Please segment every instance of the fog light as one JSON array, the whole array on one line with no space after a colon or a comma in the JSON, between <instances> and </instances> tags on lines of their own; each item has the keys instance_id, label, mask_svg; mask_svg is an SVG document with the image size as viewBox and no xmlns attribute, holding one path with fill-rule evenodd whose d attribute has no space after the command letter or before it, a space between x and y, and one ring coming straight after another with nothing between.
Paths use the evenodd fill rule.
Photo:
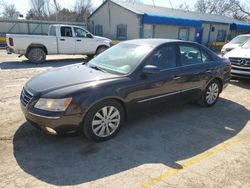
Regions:
<instances>
[{"instance_id":1,"label":"fog light","mask_svg":"<svg viewBox=\"0 0 250 188\"><path fill-rule=\"evenodd\" d=\"M53 135L57 135L57 132L53 129L49 127L45 127L45 129L48 133Z\"/></svg>"}]
</instances>

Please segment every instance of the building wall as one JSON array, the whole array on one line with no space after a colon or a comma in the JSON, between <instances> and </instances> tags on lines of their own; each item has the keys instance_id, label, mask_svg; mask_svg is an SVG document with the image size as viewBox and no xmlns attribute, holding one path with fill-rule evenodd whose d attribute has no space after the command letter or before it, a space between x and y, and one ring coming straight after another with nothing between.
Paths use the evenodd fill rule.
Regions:
<instances>
[{"instance_id":1,"label":"building wall","mask_svg":"<svg viewBox=\"0 0 250 188\"><path fill-rule=\"evenodd\" d=\"M226 35L230 34L230 25L228 24L216 24L204 23L202 24L203 30L203 32L202 43L205 44L213 42L216 42L217 40L218 31L220 30L224 30L226 31ZM210 28L213 27L214 27L214 32L210 31L210 40L209 37L209 32ZM211 24L211 27L210 26Z\"/></svg>"},{"instance_id":2,"label":"building wall","mask_svg":"<svg viewBox=\"0 0 250 188\"><path fill-rule=\"evenodd\" d=\"M155 30L154 34L155 33L154 37L157 38L161 38L178 39L179 37L179 29L182 28L187 28L189 33L189 37L188 40L190 41L194 41L195 39L195 28L191 27L183 27L175 26L159 25L155 25Z\"/></svg>"},{"instance_id":3,"label":"building wall","mask_svg":"<svg viewBox=\"0 0 250 188\"><path fill-rule=\"evenodd\" d=\"M119 6L112 2L106 2L96 13L91 16L89 21L90 25L91 31L94 32L94 26L98 25L102 25L103 29L103 36L112 39L116 39L117 33L117 25L122 24L127 24L127 39L135 39L140 37L140 21L137 15Z\"/></svg>"}]
</instances>

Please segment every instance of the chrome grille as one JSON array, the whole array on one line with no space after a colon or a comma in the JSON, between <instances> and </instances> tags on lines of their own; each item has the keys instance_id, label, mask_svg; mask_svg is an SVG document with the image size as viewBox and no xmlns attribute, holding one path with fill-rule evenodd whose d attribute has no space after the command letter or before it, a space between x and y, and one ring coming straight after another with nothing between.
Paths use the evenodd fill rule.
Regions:
<instances>
[{"instance_id":1,"label":"chrome grille","mask_svg":"<svg viewBox=\"0 0 250 188\"><path fill-rule=\"evenodd\" d=\"M229 58L229 59L233 66L234 65L244 67L250 67L250 59L244 58Z\"/></svg>"},{"instance_id":2,"label":"chrome grille","mask_svg":"<svg viewBox=\"0 0 250 188\"><path fill-rule=\"evenodd\" d=\"M28 103L32 100L33 96L33 94L23 88L23 89L21 93L20 100L22 104L26 107Z\"/></svg>"}]
</instances>

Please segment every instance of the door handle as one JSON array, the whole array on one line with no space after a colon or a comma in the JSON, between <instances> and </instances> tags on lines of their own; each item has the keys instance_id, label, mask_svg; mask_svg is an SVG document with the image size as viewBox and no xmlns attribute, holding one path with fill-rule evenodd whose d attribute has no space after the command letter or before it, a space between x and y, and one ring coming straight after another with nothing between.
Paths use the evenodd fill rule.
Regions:
<instances>
[{"instance_id":1,"label":"door handle","mask_svg":"<svg viewBox=\"0 0 250 188\"><path fill-rule=\"evenodd\" d=\"M81 40L76 40L77 42L81 42Z\"/></svg>"},{"instance_id":2,"label":"door handle","mask_svg":"<svg viewBox=\"0 0 250 188\"><path fill-rule=\"evenodd\" d=\"M60 39L60 41L65 41L65 39Z\"/></svg>"},{"instance_id":3,"label":"door handle","mask_svg":"<svg viewBox=\"0 0 250 188\"><path fill-rule=\"evenodd\" d=\"M182 77L178 76L175 76L174 75L173 80L178 80Z\"/></svg>"}]
</instances>

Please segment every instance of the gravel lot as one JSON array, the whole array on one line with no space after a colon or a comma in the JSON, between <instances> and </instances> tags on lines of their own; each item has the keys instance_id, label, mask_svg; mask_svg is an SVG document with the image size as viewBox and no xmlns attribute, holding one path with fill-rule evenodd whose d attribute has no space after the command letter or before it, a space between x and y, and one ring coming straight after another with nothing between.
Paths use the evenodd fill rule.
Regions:
<instances>
[{"instance_id":1,"label":"gravel lot","mask_svg":"<svg viewBox=\"0 0 250 188\"><path fill-rule=\"evenodd\" d=\"M6 55L4 50L0 50L0 132L0 187L39 187L61 186L94 187L189 187L250 187L250 80L232 80L230 84L222 94L217 104L211 108L202 108L194 104L188 104L172 106L161 105L152 107L135 113L134 117L129 120L115 139L102 143L94 143L76 135L60 137L47 135L30 126L25 120L19 107L19 95L24 83L34 75L52 68L81 63L86 60L81 56L51 56L45 64L39 66L30 64L23 58L18 58L14 55Z\"/></svg>"}]
</instances>

